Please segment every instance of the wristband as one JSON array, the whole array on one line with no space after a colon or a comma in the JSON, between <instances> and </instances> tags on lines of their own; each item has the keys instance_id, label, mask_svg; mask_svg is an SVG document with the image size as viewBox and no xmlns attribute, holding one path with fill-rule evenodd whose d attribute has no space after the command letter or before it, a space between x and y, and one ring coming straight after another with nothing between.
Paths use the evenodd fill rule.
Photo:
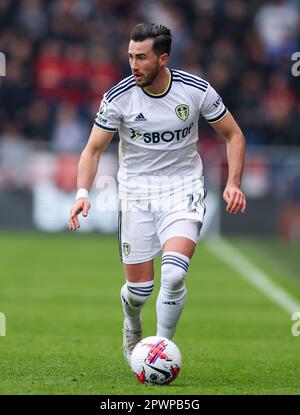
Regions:
<instances>
[{"instance_id":1,"label":"wristband","mask_svg":"<svg viewBox=\"0 0 300 415\"><path fill-rule=\"evenodd\" d=\"M76 201L81 198L88 198L89 196L89 192L85 188L81 188L77 190L75 201L76 199Z\"/></svg>"}]
</instances>

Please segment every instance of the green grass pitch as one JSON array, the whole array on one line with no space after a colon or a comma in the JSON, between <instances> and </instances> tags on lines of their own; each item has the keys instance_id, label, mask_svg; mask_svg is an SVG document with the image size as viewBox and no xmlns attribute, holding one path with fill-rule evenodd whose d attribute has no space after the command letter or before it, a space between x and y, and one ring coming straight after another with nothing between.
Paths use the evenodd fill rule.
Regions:
<instances>
[{"instance_id":1,"label":"green grass pitch","mask_svg":"<svg viewBox=\"0 0 300 415\"><path fill-rule=\"evenodd\" d=\"M211 254L204 243L200 243L191 264L187 279L188 298L174 341L181 350L183 361L182 371L174 383L168 386L147 387L138 383L123 360L122 351L122 316L119 291L124 279L118 255L117 237L79 234L47 235L43 234L7 234L0 236L1 268L0 311L6 314L6 336L0 337L0 394L98 394L102 395L129 394L166 394L300 394L300 337L291 336L292 317L246 281L235 271ZM299 274L299 244L292 249L270 242L233 241L245 255L273 278L275 282L291 293L295 299L300 300ZM156 261L156 289L143 310L144 337L155 334L155 301L159 286L159 261ZM276 262L274 267L271 253L276 251ZM298 262L294 267L288 266L291 261Z\"/></svg>"}]
</instances>

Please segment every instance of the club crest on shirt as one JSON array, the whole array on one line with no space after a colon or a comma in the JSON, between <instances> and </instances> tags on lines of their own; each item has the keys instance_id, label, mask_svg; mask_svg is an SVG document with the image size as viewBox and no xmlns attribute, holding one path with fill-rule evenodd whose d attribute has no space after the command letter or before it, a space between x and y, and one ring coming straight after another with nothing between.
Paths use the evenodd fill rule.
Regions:
<instances>
[{"instance_id":1,"label":"club crest on shirt","mask_svg":"<svg viewBox=\"0 0 300 415\"><path fill-rule=\"evenodd\" d=\"M188 118L189 114L189 106L186 104L180 104L175 108L175 112L178 117L183 121L184 121Z\"/></svg>"},{"instance_id":2,"label":"club crest on shirt","mask_svg":"<svg viewBox=\"0 0 300 415\"><path fill-rule=\"evenodd\" d=\"M130 252L131 248L129 243L125 242L123 244L123 252L125 256L128 256Z\"/></svg>"}]
</instances>

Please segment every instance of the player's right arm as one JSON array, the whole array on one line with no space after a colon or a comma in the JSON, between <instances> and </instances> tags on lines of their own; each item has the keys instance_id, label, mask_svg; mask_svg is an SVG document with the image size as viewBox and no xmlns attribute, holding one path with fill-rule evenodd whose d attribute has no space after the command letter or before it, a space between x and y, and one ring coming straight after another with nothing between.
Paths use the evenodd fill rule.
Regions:
<instances>
[{"instance_id":1,"label":"player's right arm","mask_svg":"<svg viewBox=\"0 0 300 415\"><path fill-rule=\"evenodd\" d=\"M114 132L107 131L103 129L93 126L88 142L81 154L78 166L77 183L77 189L81 189L82 197L77 197L75 202L70 212L69 219L69 230L75 230L80 227L78 216L81 212L84 217L87 216L90 206L90 202L88 196L88 192L92 185L96 175L101 154L106 148L112 139Z\"/></svg>"}]
</instances>

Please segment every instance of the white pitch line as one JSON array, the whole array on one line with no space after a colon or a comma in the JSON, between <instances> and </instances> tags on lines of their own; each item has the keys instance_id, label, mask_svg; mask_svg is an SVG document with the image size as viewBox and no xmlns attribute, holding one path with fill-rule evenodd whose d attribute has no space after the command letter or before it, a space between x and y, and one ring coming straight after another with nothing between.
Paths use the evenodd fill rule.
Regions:
<instances>
[{"instance_id":1,"label":"white pitch line","mask_svg":"<svg viewBox=\"0 0 300 415\"><path fill-rule=\"evenodd\" d=\"M236 249L228 242L221 238L214 239L207 239L205 244L212 253L237 271L242 276L262 292L270 299L282 307L282 308L290 313L293 313L300 310L300 303L294 299L285 291L271 280L268 276L249 261Z\"/></svg>"}]
</instances>

